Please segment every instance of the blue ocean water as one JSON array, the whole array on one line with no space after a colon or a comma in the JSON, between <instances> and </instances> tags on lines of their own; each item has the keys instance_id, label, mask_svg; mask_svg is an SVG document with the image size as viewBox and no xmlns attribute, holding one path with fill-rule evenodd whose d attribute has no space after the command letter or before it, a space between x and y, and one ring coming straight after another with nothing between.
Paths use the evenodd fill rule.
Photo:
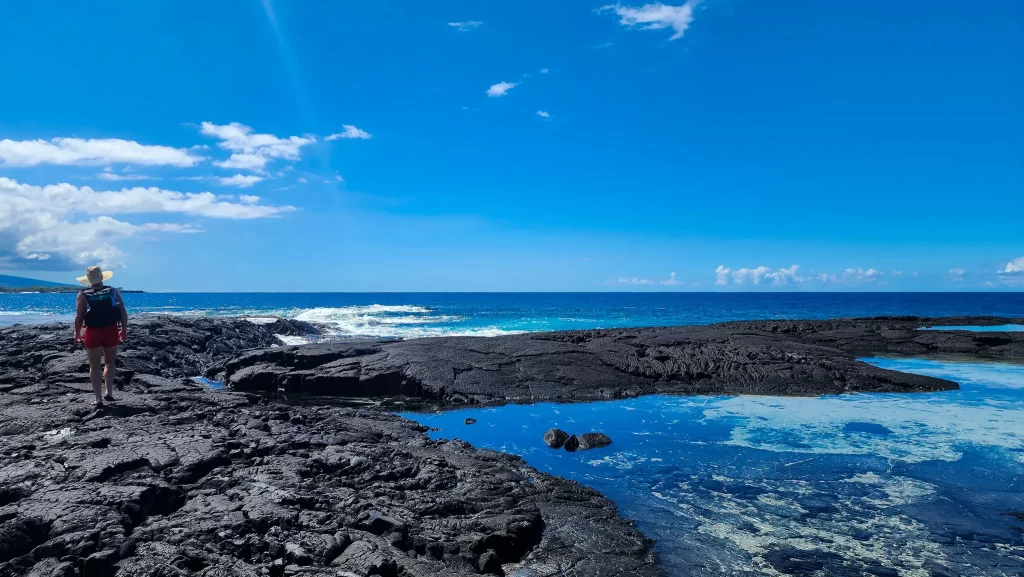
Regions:
<instances>
[{"instance_id":1,"label":"blue ocean water","mask_svg":"<svg viewBox=\"0 0 1024 577\"><path fill-rule=\"evenodd\" d=\"M1024 293L359 293L147 293L123 295L131 312L192 315L283 316L328 324L338 336L413 337L463 334L489 336L512 332L714 323L726 320L820 318L887 315L950 316L955 315L992 315L1024 318ZM74 312L74 294L0 294L0 325L7 324L69 319Z\"/></svg>"},{"instance_id":2,"label":"blue ocean water","mask_svg":"<svg viewBox=\"0 0 1024 577\"><path fill-rule=\"evenodd\" d=\"M656 549L670 575L877 575L926 576L932 575L1009 576L1024 573L1024 365L874 358L866 360L885 368L955 379L961 390L924 394L866 394L812 398L652 396L600 403L516 405L404 416L441 430L431 433L436 438L458 438L479 446L521 455L531 466L593 486L616 502L622 515L635 519L642 530L658 542ZM603 431L614 439L610 447L575 453L546 448L541 438L550 426L576 433ZM463 423L468 416L478 420L473 426Z\"/></svg>"}]
</instances>

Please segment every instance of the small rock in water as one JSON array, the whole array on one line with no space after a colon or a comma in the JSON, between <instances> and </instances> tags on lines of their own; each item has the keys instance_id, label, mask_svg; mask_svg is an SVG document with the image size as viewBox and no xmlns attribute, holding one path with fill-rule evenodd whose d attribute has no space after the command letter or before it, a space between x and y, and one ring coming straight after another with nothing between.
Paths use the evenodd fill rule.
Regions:
<instances>
[{"instance_id":1,"label":"small rock in water","mask_svg":"<svg viewBox=\"0 0 1024 577\"><path fill-rule=\"evenodd\" d=\"M579 442L578 438L574 435L572 435L564 442L563 447L566 451L575 452L579 446Z\"/></svg>"},{"instance_id":2,"label":"small rock in water","mask_svg":"<svg viewBox=\"0 0 1024 577\"><path fill-rule=\"evenodd\" d=\"M551 448L557 449L562 447L570 436L566 432L556 428L551 428L544 435L544 442Z\"/></svg>"},{"instance_id":3,"label":"small rock in water","mask_svg":"<svg viewBox=\"0 0 1024 577\"><path fill-rule=\"evenodd\" d=\"M466 418L465 420L465 424L470 425L471 425L477 422L478 421L474 418Z\"/></svg>"},{"instance_id":4,"label":"small rock in water","mask_svg":"<svg viewBox=\"0 0 1024 577\"><path fill-rule=\"evenodd\" d=\"M597 432L589 432L578 437L578 450L587 450L595 448L601 448L609 445L613 442L607 435Z\"/></svg>"}]
</instances>

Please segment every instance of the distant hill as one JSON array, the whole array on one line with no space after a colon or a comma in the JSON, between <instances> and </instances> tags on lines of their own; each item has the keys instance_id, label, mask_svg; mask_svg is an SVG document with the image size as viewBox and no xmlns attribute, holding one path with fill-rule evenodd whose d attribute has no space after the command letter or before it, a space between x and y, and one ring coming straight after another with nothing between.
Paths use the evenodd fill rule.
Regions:
<instances>
[{"instance_id":1,"label":"distant hill","mask_svg":"<svg viewBox=\"0 0 1024 577\"><path fill-rule=\"evenodd\" d=\"M0 275L0 288L12 288L35 287L72 287L76 285L65 283L58 283L29 278L23 277L4 275Z\"/></svg>"}]
</instances>

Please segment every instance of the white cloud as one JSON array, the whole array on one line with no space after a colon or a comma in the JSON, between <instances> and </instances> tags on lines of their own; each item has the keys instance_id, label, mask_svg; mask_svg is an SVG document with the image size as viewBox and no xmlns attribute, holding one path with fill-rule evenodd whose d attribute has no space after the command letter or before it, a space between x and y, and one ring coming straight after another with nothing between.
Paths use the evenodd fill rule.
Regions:
<instances>
[{"instance_id":1,"label":"white cloud","mask_svg":"<svg viewBox=\"0 0 1024 577\"><path fill-rule=\"evenodd\" d=\"M1003 270L997 272L1002 275L1016 275L1020 274L1024 275L1024 255L1008 262Z\"/></svg>"},{"instance_id":2,"label":"white cloud","mask_svg":"<svg viewBox=\"0 0 1024 577\"><path fill-rule=\"evenodd\" d=\"M259 196L239 194L239 199L242 203L247 204L257 204L260 200Z\"/></svg>"},{"instance_id":3,"label":"white cloud","mask_svg":"<svg viewBox=\"0 0 1024 577\"><path fill-rule=\"evenodd\" d=\"M217 125L210 122L203 122L200 127L203 134L219 139L218 147L233 152L227 161L215 161L214 165L230 169L261 171L272 159L299 160L301 148L317 141L313 136L280 138L274 135L254 133L251 127L235 122L225 125Z\"/></svg>"},{"instance_id":4,"label":"white cloud","mask_svg":"<svg viewBox=\"0 0 1024 577\"><path fill-rule=\"evenodd\" d=\"M131 174L133 173L125 174L115 173L108 167L105 171L96 175L97 178L109 181L130 181L153 180L158 180L158 178L156 177L139 174Z\"/></svg>"},{"instance_id":5,"label":"white cloud","mask_svg":"<svg viewBox=\"0 0 1024 577\"><path fill-rule=\"evenodd\" d=\"M731 272L731 268L724 267L724 265L720 265L715 269L716 278L715 285L724 285L728 284L729 280L729 276Z\"/></svg>"},{"instance_id":6,"label":"white cloud","mask_svg":"<svg viewBox=\"0 0 1024 577\"><path fill-rule=\"evenodd\" d=\"M693 12L699 0L688 0L685 4L678 6L667 5L660 3L646 4L638 8L624 6L620 4L604 6L599 10L615 12L620 18L619 23L630 28L637 27L644 30L655 30L671 28L674 32L669 40L675 40L683 37L693 20Z\"/></svg>"},{"instance_id":7,"label":"white cloud","mask_svg":"<svg viewBox=\"0 0 1024 577\"><path fill-rule=\"evenodd\" d=\"M546 112L548 111L539 110L535 113L539 116L546 119L551 117L550 113Z\"/></svg>"},{"instance_id":8,"label":"white cloud","mask_svg":"<svg viewBox=\"0 0 1024 577\"><path fill-rule=\"evenodd\" d=\"M304 184L309 182L308 181L305 177L304 179L304 177L300 177L297 181Z\"/></svg>"},{"instance_id":9,"label":"white cloud","mask_svg":"<svg viewBox=\"0 0 1024 577\"><path fill-rule=\"evenodd\" d=\"M230 156L228 160L222 161L215 161L213 164L222 168L243 170L262 171L269 159L259 154L239 153L235 153Z\"/></svg>"},{"instance_id":10,"label":"white cloud","mask_svg":"<svg viewBox=\"0 0 1024 577\"><path fill-rule=\"evenodd\" d=\"M543 68L539 70L540 75L541 74L547 74L549 73L549 69L547 68Z\"/></svg>"},{"instance_id":11,"label":"white cloud","mask_svg":"<svg viewBox=\"0 0 1024 577\"><path fill-rule=\"evenodd\" d=\"M144 145L134 141L114 139L55 138L49 141L44 140L16 141L8 139L0 140L0 165L26 167L43 164L89 166L112 164L131 164L149 166L166 166L193 167L204 159L186 150L166 146Z\"/></svg>"},{"instance_id":12,"label":"white cloud","mask_svg":"<svg viewBox=\"0 0 1024 577\"><path fill-rule=\"evenodd\" d=\"M791 267L774 270L767 267L761 266L754 268L740 268L732 272L732 279L734 283L739 284L751 283L757 285L767 281L777 285L787 284L791 282L802 282L806 279L797 275L799 265L792 265Z\"/></svg>"},{"instance_id":13,"label":"white cloud","mask_svg":"<svg viewBox=\"0 0 1024 577\"><path fill-rule=\"evenodd\" d=\"M892 273L893 276L900 276L904 273L900 270L893 270Z\"/></svg>"},{"instance_id":14,"label":"white cloud","mask_svg":"<svg viewBox=\"0 0 1024 577\"><path fill-rule=\"evenodd\" d=\"M965 272L963 268L951 268L949 271L949 279L955 282L959 282L963 281L963 276Z\"/></svg>"},{"instance_id":15,"label":"white cloud","mask_svg":"<svg viewBox=\"0 0 1024 577\"><path fill-rule=\"evenodd\" d=\"M625 285L642 286L655 284L653 280L636 277L631 279L623 277L613 281L606 281L605 285Z\"/></svg>"},{"instance_id":16,"label":"white cloud","mask_svg":"<svg viewBox=\"0 0 1024 577\"><path fill-rule=\"evenodd\" d=\"M872 268L849 268L839 274L813 272L809 275L801 274L799 265L793 265L787 268L774 269L769 267L761 266L754 268L743 268L733 269L720 264L715 270L715 285L765 285L769 284L777 286L812 282L844 284L850 284L866 282L872 282L878 279L884 273Z\"/></svg>"},{"instance_id":17,"label":"white cloud","mask_svg":"<svg viewBox=\"0 0 1024 577\"><path fill-rule=\"evenodd\" d=\"M120 239L144 233L183 233L200 231L192 224L167 222L135 224L115 219L110 215L174 214L211 218L234 219L251 219L277 216L295 209L289 206L266 206L255 202L239 203L226 202L210 192L184 193L151 187L126 188L118 191L98 191L88 187L77 187L66 183L44 186L27 185L8 178L0 177L0 259L11 262L47 260L55 269L72 264L117 264L122 252L113 244Z\"/></svg>"},{"instance_id":18,"label":"white cloud","mask_svg":"<svg viewBox=\"0 0 1024 577\"><path fill-rule=\"evenodd\" d=\"M452 27L462 32L470 31L471 30L477 28L484 23L480 21L467 21L465 22L450 22L446 24L450 27Z\"/></svg>"},{"instance_id":19,"label":"white cloud","mask_svg":"<svg viewBox=\"0 0 1024 577\"><path fill-rule=\"evenodd\" d=\"M368 139L372 138L372 135L364 130L358 128L352 125L343 125L344 130L340 133L328 135L325 139L327 141L331 141L339 139Z\"/></svg>"},{"instance_id":20,"label":"white cloud","mask_svg":"<svg viewBox=\"0 0 1024 577\"><path fill-rule=\"evenodd\" d=\"M500 97L505 95L511 89L518 85L518 83L500 82L489 87L486 94L490 97Z\"/></svg>"},{"instance_id":21,"label":"white cloud","mask_svg":"<svg viewBox=\"0 0 1024 577\"><path fill-rule=\"evenodd\" d=\"M668 279L661 280L660 283L661 285L670 286L675 286L683 284L682 281L678 280L675 272L672 272Z\"/></svg>"},{"instance_id":22,"label":"white cloud","mask_svg":"<svg viewBox=\"0 0 1024 577\"><path fill-rule=\"evenodd\" d=\"M219 183L223 186L233 186L243 188L248 188L265 179L260 176L237 174L231 177L219 177Z\"/></svg>"},{"instance_id":23,"label":"white cloud","mask_svg":"<svg viewBox=\"0 0 1024 577\"><path fill-rule=\"evenodd\" d=\"M848 268L844 271L843 276L844 280L859 281L872 282L884 273L882 273L872 268L865 269L861 268L854 269L852 268Z\"/></svg>"}]
</instances>

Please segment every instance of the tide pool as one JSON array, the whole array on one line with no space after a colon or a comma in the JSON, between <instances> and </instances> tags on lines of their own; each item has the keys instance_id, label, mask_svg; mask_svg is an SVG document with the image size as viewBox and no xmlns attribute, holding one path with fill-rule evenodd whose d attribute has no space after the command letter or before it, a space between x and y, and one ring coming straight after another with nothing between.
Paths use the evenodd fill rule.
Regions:
<instances>
[{"instance_id":1,"label":"tide pool","mask_svg":"<svg viewBox=\"0 0 1024 577\"><path fill-rule=\"evenodd\" d=\"M951 330L959 330L975 332L1020 332L1024 331L1024 325L1018 324L1004 324L1002 325L981 326L971 325L949 325L926 327L921 328L920 330L946 331Z\"/></svg>"},{"instance_id":2,"label":"tide pool","mask_svg":"<svg viewBox=\"0 0 1024 577\"><path fill-rule=\"evenodd\" d=\"M601 403L516 405L404 416L441 430L430 433L436 438L459 438L478 446L518 454L539 470L573 479L602 491L657 544L656 549L670 575L1019 575L1024 562L1024 467L1024 365L874 358L864 360L885 368L949 378L961 383L961 390L915 395L869 394L810 398L653 396ZM547 448L541 438L550 426L575 434L601 430L614 440L608 448L574 453ZM473 426L463 423L468 416L478 420Z\"/></svg>"}]
</instances>

